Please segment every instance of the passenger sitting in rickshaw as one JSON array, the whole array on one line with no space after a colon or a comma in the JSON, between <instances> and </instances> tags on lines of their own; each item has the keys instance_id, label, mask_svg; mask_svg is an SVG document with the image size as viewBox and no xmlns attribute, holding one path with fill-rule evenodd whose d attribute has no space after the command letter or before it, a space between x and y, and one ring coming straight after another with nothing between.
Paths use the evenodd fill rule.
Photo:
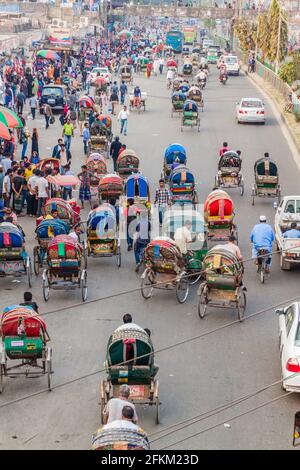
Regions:
<instances>
[{"instance_id":1,"label":"passenger sitting in rickshaw","mask_svg":"<svg viewBox=\"0 0 300 470\"><path fill-rule=\"evenodd\" d=\"M73 229L68 235L73 238L76 242L81 243L81 238L80 236L84 233L82 229L80 224L78 222L73 228Z\"/></svg>"},{"instance_id":2,"label":"passenger sitting in rickshaw","mask_svg":"<svg viewBox=\"0 0 300 470\"><path fill-rule=\"evenodd\" d=\"M44 220L58 219L58 213L57 209L52 209L51 212L51 214L47 214L44 218Z\"/></svg>"},{"instance_id":3,"label":"passenger sitting in rickshaw","mask_svg":"<svg viewBox=\"0 0 300 470\"><path fill-rule=\"evenodd\" d=\"M99 115L96 115L95 118L96 118L94 122L92 123L91 128L91 135L99 135L104 133L107 136L109 134L109 130L102 121L98 119Z\"/></svg>"},{"instance_id":4,"label":"passenger sitting in rickshaw","mask_svg":"<svg viewBox=\"0 0 300 470\"><path fill-rule=\"evenodd\" d=\"M111 398L108 402L103 412L103 416L104 424L108 424L114 421L122 419L122 413L124 406L133 408L133 416L132 421L134 424L137 423L138 419L135 406L132 402L129 401L130 393L130 387L126 384L122 384L119 389L119 398Z\"/></svg>"},{"instance_id":5,"label":"passenger sitting in rickshaw","mask_svg":"<svg viewBox=\"0 0 300 470\"><path fill-rule=\"evenodd\" d=\"M178 227L175 232L174 236L174 240L181 252L184 256L185 258L188 254L189 256L188 244L196 240L196 236L193 238L191 233L192 223L190 220L187 220L182 227Z\"/></svg>"},{"instance_id":6,"label":"passenger sitting in rickshaw","mask_svg":"<svg viewBox=\"0 0 300 470\"><path fill-rule=\"evenodd\" d=\"M139 86L137 85L136 85L133 92L134 97L133 101L133 105L136 107L139 107L141 102L141 91Z\"/></svg>"},{"instance_id":7,"label":"passenger sitting in rickshaw","mask_svg":"<svg viewBox=\"0 0 300 470\"><path fill-rule=\"evenodd\" d=\"M228 148L228 144L227 142L223 142L223 146L221 147L219 151L219 155L220 157L226 152L230 150L229 146Z\"/></svg>"},{"instance_id":8,"label":"passenger sitting in rickshaw","mask_svg":"<svg viewBox=\"0 0 300 470\"><path fill-rule=\"evenodd\" d=\"M103 431L116 428L120 430L125 429L138 432L140 429L140 427L134 423L134 411L132 407L127 405L125 405L122 409L122 415L121 419L114 420L103 426Z\"/></svg>"},{"instance_id":9,"label":"passenger sitting in rickshaw","mask_svg":"<svg viewBox=\"0 0 300 470\"><path fill-rule=\"evenodd\" d=\"M180 161L179 157L176 157L174 161L171 166L171 171L172 171L180 165Z\"/></svg>"}]
</instances>

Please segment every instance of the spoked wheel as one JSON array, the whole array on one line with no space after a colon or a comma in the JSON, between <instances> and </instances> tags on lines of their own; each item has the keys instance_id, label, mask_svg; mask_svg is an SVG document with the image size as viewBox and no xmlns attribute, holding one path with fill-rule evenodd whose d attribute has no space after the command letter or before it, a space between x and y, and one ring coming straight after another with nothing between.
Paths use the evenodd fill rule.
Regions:
<instances>
[{"instance_id":1,"label":"spoked wheel","mask_svg":"<svg viewBox=\"0 0 300 470\"><path fill-rule=\"evenodd\" d=\"M46 370L47 378L48 390L51 391L52 389L51 385L52 373L52 361L51 359L46 362Z\"/></svg>"},{"instance_id":2,"label":"spoked wheel","mask_svg":"<svg viewBox=\"0 0 300 470\"><path fill-rule=\"evenodd\" d=\"M265 282L265 270L263 265L261 265L260 270L260 280L262 284Z\"/></svg>"},{"instance_id":3,"label":"spoked wheel","mask_svg":"<svg viewBox=\"0 0 300 470\"><path fill-rule=\"evenodd\" d=\"M206 291L205 285L204 287L203 284L200 287L200 292L198 306L198 314L201 319L202 319L205 317L208 301Z\"/></svg>"},{"instance_id":4,"label":"spoked wheel","mask_svg":"<svg viewBox=\"0 0 300 470\"><path fill-rule=\"evenodd\" d=\"M43 292L43 297L46 302L49 300L50 292L49 280L47 272L46 271L45 277L43 279L43 286L42 284Z\"/></svg>"},{"instance_id":5,"label":"spoked wheel","mask_svg":"<svg viewBox=\"0 0 300 470\"><path fill-rule=\"evenodd\" d=\"M3 390L3 385L5 372L4 367L6 367L2 364L0 364L0 394L2 394Z\"/></svg>"},{"instance_id":6,"label":"spoked wheel","mask_svg":"<svg viewBox=\"0 0 300 470\"><path fill-rule=\"evenodd\" d=\"M189 282L189 285L195 285L201 278L201 274L197 274L193 275L190 274L188 278Z\"/></svg>"},{"instance_id":7,"label":"spoked wheel","mask_svg":"<svg viewBox=\"0 0 300 470\"><path fill-rule=\"evenodd\" d=\"M154 288L153 285L155 281L155 276L153 272L149 269L147 268L144 272L142 276L141 285L141 293L143 297L143 298L148 299L152 297Z\"/></svg>"},{"instance_id":8,"label":"spoked wheel","mask_svg":"<svg viewBox=\"0 0 300 470\"><path fill-rule=\"evenodd\" d=\"M104 412L105 404L105 400L102 396L100 399L100 407L101 421L102 426L104 423Z\"/></svg>"},{"instance_id":9,"label":"spoked wheel","mask_svg":"<svg viewBox=\"0 0 300 470\"><path fill-rule=\"evenodd\" d=\"M237 302L238 300L238 317L241 322L243 321L244 317L245 310L246 306L246 297L245 292L241 292L238 297Z\"/></svg>"},{"instance_id":10,"label":"spoked wheel","mask_svg":"<svg viewBox=\"0 0 300 470\"><path fill-rule=\"evenodd\" d=\"M33 251L34 263L34 272L37 277L39 274L41 262L40 264L40 255L41 257L40 248L38 247L34 247Z\"/></svg>"},{"instance_id":11,"label":"spoked wheel","mask_svg":"<svg viewBox=\"0 0 300 470\"><path fill-rule=\"evenodd\" d=\"M160 401L159 403L159 399L158 395L155 399L155 423L158 425L160 421L159 420L159 409Z\"/></svg>"},{"instance_id":12,"label":"spoked wheel","mask_svg":"<svg viewBox=\"0 0 300 470\"><path fill-rule=\"evenodd\" d=\"M186 301L189 291L189 282L188 278L184 278L182 277L176 284L176 296L177 300L179 303L183 303Z\"/></svg>"},{"instance_id":13,"label":"spoked wheel","mask_svg":"<svg viewBox=\"0 0 300 470\"><path fill-rule=\"evenodd\" d=\"M81 283L81 289L82 297L82 301L85 302L87 298L88 287L87 286L87 273L85 269L82 274Z\"/></svg>"},{"instance_id":14,"label":"spoked wheel","mask_svg":"<svg viewBox=\"0 0 300 470\"><path fill-rule=\"evenodd\" d=\"M26 270L28 285L30 289L32 286L31 278L32 272L31 258L30 260L29 256L26 262Z\"/></svg>"},{"instance_id":15,"label":"spoked wheel","mask_svg":"<svg viewBox=\"0 0 300 470\"><path fill-rule=\"evenodd\" d=\"M117 251L116 255L117 259L117 265L120 269L121 265L121 249L119 245L117 247Z\"/></svg>"},{"instance_id":16,"label":"spoked wheel","mask_svg":"<svg viewBox=\"0 0 300 470\"><path fill-rule=\"evenodd\" d=\"M240 195L243 196L244 194L244 182L243 177L241 181L240 191Z\"/></svg>"}]
</instances>

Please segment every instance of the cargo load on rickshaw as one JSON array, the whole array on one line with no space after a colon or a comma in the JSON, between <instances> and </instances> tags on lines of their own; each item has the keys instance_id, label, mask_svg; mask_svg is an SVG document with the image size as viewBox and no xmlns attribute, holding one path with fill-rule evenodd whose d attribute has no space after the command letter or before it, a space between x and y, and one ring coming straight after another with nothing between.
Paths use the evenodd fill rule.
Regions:
<instances>
[{"instance_id":1,"label":"cargo load on rickshaw","mask_svg":"<svg viewBox=\"0 0 300 470\"><path fill-rule=\"evenodd\" d=\"M55 170L59 171L60 167L60 160L56 158L44 158L46 159L41 159L37 165L36 166L39 170L45 173L47 169Z\"/></svg>"},{"instance_id":2,"label":"cargo load on rickshaw","mask_svg":"<svg viewBox=\"0 0 300 470\"><path fill-rule=\"evenodd\" d=\"M118 156L117 163L117 171L119 175L123 178L126 178L133 173L137 173L139 169L139 158L135 151L130 149L126 149Z\"/></svg>"},{"instance_id":3,"label":"cargo load on rickshaw","mask_svg":"<svg viewBox=\"0 0 300 470\"><path fill-rule=\"evenodd\" d=\"M142 328L137 325L132 324L127 328L123 326L115 330L110 337L108 342L107 349L105 366L108 375L106 380L102 380L100 384L100 397L101 415L103 419L103 411L109 399L115 397L119 397L119 388L123 383L128 384L130 391L130 400L135 404L147 405L155 407L155 420L158 425L159 419L159 385L156 377L158 369L154 362L154 348L149 334Z\"/></svg>"},{"instance_id":4,"label":"cargo load on rickshaw","mask_svg":"<svg viewBox=\"0 0 300 470\"><path fill-rule=\"evenodd\" d=\"M240 188L240 194L243 195L244 193L244 180L241 172L242 162L240 155L234 151L227 151L220 157L218 165L218 173L215 178L215 187L224 189L231 188Z\"/></svg>"},{"instance_id":5,"label":"cargo load on rickshaw","mask_svg":"<svg viewBox=\"0 0 300 470\"><path fill-rule=\"evenodd\" d=\"M117 225L117 216L115 211L109 204L102 204L102 205L93 210L89 215L87 223L87 252L88 256L101 257L116 257L117 265L119 268L121 265L121 247L120 238Z\"/></svg>"},{"instance_id":6,"label":"cargo load on rickshaw","mask_svg":"<svg viewBox=\"0 0 300 470\"><path fill-rule=\"evenodd\" d=\"M63 220L57 219L45 219L40 222L35 231L36 235L36 239L38 242L38 246L35 246L33 250L34 262L34 271L37 276L41 267L42 267L46 260L47 249L51 240L56 236L61 235L66 235L69 233L70 227L68 223Z\"/></svg>"},{"instance_id":7,"label":"cargo load on rickshaw","mask_svg":"<svg viewBox=\"0 0 300 470\"><path fill-rule=\"evenodd\" d=\"M242 282L243 272L243 265L232 252L221 245L217 245L208 252L203 261L203 271L202 275L204 280L199 287L198 296L199 294L198 313L200 318L204 318L208 307L223 308L230 308L237 309L239 321L243 321L246 304L246 300L245 289Z\"/></svg>"},{"instance_id":8,"label":"cargo load on rickshaw","mask_svg":"<svg viewBox=\"0 0 300 470\"><path fill-rule=\"evenodd\" d=\"M197 127L198 132L200 132L200 122L198 106L196 102L192 100L188 100L184 103L182 117L181 131L183 131L183 127Z\"/></svg>"},{"instance_id":9,"label":"cargo load on rickshaw","mask_svg":"<svg viewBox=\"0 0 300 470\"><path fill-rule=\"evenodd\" d=\"M179 165L174 169L170 172L169 179L169 186L171 194L171 199L173 204L178 204L182 205L187 204L192 204L195 209L198 202L198 198L197 193L195 189L195 181L193 173L184 165Z\"/></svg>"},{"instance_id":10,"label":"cargo load on rickshaw","mask_svg":"<svg viewBox=\"0 0 300 470\"><path fill-rule=\"evenodd\" d=\"M187 298L189 290L189 283L186 275L184 258L180 250L174 241L167 237L158 237L151 241L147 246L144 253L146 268L142 275L141 288L142 296L146 299L152 297L154 288L161 289L163 285L167 289L175 289L177 299L179 303L185 302Z\"/></svg>"},{"instance_id":11,"label":"cargo load on rickshaw","mask_svg":"<svg viewBox=\"0 0 300 470\"><path fill-rule=\"evenodd\" d=\"M259 159L255 164L254 169L255 182L252 188L252 206L255 202L255 197L272 198L277 198L279 204L281 196L281 188L279 183L279 179L278 170L276 163L268 157Z\"/></svg>"},{"instance_id":12,"label":"cargo load on rickshaw","mask_svg":"<svg viewBox=\"0 0 300 470\"><path fill-rule=\"evenodd\" d=\"M180 144L174 143L167 147L165 151L164 158L164 165L162 174L162 178L166 181L167 181L173 168L176 166L181 165L185 165L187 160L186 153L186 149Z\"/></svg>"},{"instance_id":13,"label":"cargo load on rickshaw","mask_svg":"<svg viewBox=\"0 0 300 470\"><path fill-rule=\"evenodd\" d=\"M46 323L32 307L19 305L13 305L5 308L2 314L0 322L0 393L3 393L4 377L14 377L23 375L30 378L36 378L47 374L48 389L51 390L52 360L52 350L49 344L50 338L47 331Z\"/></svg>"},{"instance_id":14,"label":"cargo load on rickshaw","mask_svg":"<svg viewBox=\"0 0 300 470\"><path fill-rule=\"evenodd\" d=\"M93 187L97 187L99 186L99 182L103 176L107 174L107 158L103 154L96 152L90 154L87 158L86 163L87 170L90 176L91 186Z\"/></svg>"},{"instance_id":15,"label":"cargo load on rickshaw","mask_svg":"<svg viewBox=\"0 0 300 470\"><path fill-rule=\"evenodd\" d=\"M228 241L230 235L234 235L237 240L237 229L233 221L234 217L234 207L232 199L224 190L216 189L210 193L205 202L204 207L204 215L207 231L208 240L215 241Z\"/></svg>"},{"instance_id":16,"label":"cargo load on rickshaw","mask_svg":"<svg viewBox=\"0 0 300 470\"><path fill-rule=\"evenodd\" d=\"M48 301L51 289L56 290L63 290L67 291L81 288L82 300L85 301L87 297L87 282L86 259L81 244L72 237L68 235L58 235L51 240L48 246L47 253L47 266L43 273L43 296L45 301Z\"/></svg>"},{"instance_id":17,"label":"cargo load on rickshaw","mask_svg":"<svg viewBox=\"0 0 300 470\"><path fill-rule=\"evenodd\" d=\"M0 225L0 277L12 276L17 277L24 275L26 276L29 287L31 287L31 279L32 269L31 260L25 249L25 240L23 232L21 228L9 222L2 222Z\"/></svg>"},{"instance_id":18,"label":"cargo load on rickshaw","mask_svg":"<svg viewBox=\"0 0 300 470\"><path fill-rule=\"evenodd\" d=\"M183 110L183 106L185 101L186 101L186 95L183 93L179 91L177 91L173 93L171 98L172 102L171 118L173 115L175 113L181 114Z\"/></svg>"},{"instance_id":19,"label":"cargo load on rickshaw","mask_svg":"<svg viewBox=\"0 0 300 470\"><path fill-rule=\"evenodd\" d=\"M124 181L119 175L115 174L107 174L100 180L99 185L99 198L100 202L108 202L112 198L118 200L123 193L124 189Z\"/></svg>"},{"instance_id":20,"label":"cargo load on rickshaw","mask_svg":"<svg viewBox=\"0 0 300 470\"><path fill-rule=\"evenodd\" d=\"M142 428L138 428L137 430L129 429L125 427L120 424L120 427L116 427L108 429L107 430L105 426L101 428L93 435L92 442L92 450L103 451L122 451L127 450L132 451L139 450L143 450L145 451L150 450L150 446L149 441L147 435Z\"/></svg>"}]
</instances>

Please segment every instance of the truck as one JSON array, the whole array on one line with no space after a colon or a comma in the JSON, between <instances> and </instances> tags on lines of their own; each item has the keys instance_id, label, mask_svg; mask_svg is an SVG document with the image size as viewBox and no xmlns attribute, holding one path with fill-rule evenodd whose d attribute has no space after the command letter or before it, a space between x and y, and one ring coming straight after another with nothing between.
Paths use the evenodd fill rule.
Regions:
<instances>
[{"instance_id":1,"label":"truck","mask_svg":"<svg viewBox=\"0 0 300 470\"><path fill-rule=\"evenodd\" d=\"M187 27L183 27L183 36L184 44L189 45L193 45L194 43L197 39L197 30L195 27L189 26L185 26Z\"/></svg>"},{"instance_id":2,"label":"truck","mask_svg":"<svg viewBox=\"0 0 300 470\"><path fill-rule=\"evenodd\" d=\"M297 223L297 229L300 230L300 196L286 196L282 198L276 211L274 225L275 236L277 248L280 253L280 266L282 270L290 270L292 265L299 264L300 262L300 238L284 238L284 233L291 228L292 221L293 222Z\"/></svg>"}]
</instances>

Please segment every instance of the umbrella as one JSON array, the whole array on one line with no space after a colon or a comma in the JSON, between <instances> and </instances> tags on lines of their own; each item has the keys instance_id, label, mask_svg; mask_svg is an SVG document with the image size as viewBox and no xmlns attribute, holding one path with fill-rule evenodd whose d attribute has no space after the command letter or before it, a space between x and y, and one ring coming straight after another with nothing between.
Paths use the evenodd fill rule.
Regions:
<instances>
[{"instance_id":1,"label":"umbrella","mask_svg":"<svg viewBox=\"0 0 300 470\"><path fill-rule=\"evenodd\" d=\"M105 84L107 83L105 78L101 77L96 77L95 81L94 83L100 87Z\"/></svg>"},{"instance_id":2,"label":"umbrella","mask_svg":"<svg viewBox=\"0 0 300 470\"><path fill-rule=\"evenodd\" d=\"M16 128L16 127L20 128L24 127L22 122L15 112L12 111L7 108L0 106L0 123L9 128Z\"/></svg>"},{"instance_id":3,"label":"umbrella","mask_svg":"<svg viewBox=\"0 0 300 470\"><path fill-rule=\"evenodd\" d=\"M127 39L132 37L133 36L132 32L131 32L127 30L123 30L118 33L118 37L119 37L123 39Z\"/></svg>"},{"instance_id":4,"label":"umbrella","mask_svg":"<svg viewBox=\"0 0 300 470\"><path fill-rule=\"evenodd\" d=\"M99 120L104 124L106 128L110 128L112 124L111 117L107 115L101 115L98 117L98 121Z\"/></svg>"},{"instance_id":5,"label":"umbrella","mask_svg":"<svg viewBox=\"0 0 300 470\"><path fill-rule=\"evenodd\" d=\"M60 57L56 52L49 50L41 50L36 53L37 57L40 57L54 61L60 59Z\"/></svg>"},{"instance_id":6,"label":"umbrella","mask_svg":"<svg viewBox=\"0 0 300 470\"><path fill-rule=\"evenodd\" d=\"M82 96L79 101L80 106L82 106L86 108L93 108L94 106L94 101L92 97L88 96Z\"/></svg>"},{"instance_id":7,"label":"umbrella","mask_svg":"<svg viewBox=\"0 0 300 470\"><path fill-rule=\"evenodd\" d=\"M7 140L11 140L11 136L8 129L4 124L0 122L0 138Z\"/></svg>"},{"instance_id":8,"label":"umbrella","mask_svg":"<svg viewBox=\"0 0 300 470\"><path fill-rule=\"evenodd\" d=\"M169 59L167 62L167 67L176 67L177 69L177 65L176 61L172 60L174 59Z\"/></svg>"}]
</instances>

